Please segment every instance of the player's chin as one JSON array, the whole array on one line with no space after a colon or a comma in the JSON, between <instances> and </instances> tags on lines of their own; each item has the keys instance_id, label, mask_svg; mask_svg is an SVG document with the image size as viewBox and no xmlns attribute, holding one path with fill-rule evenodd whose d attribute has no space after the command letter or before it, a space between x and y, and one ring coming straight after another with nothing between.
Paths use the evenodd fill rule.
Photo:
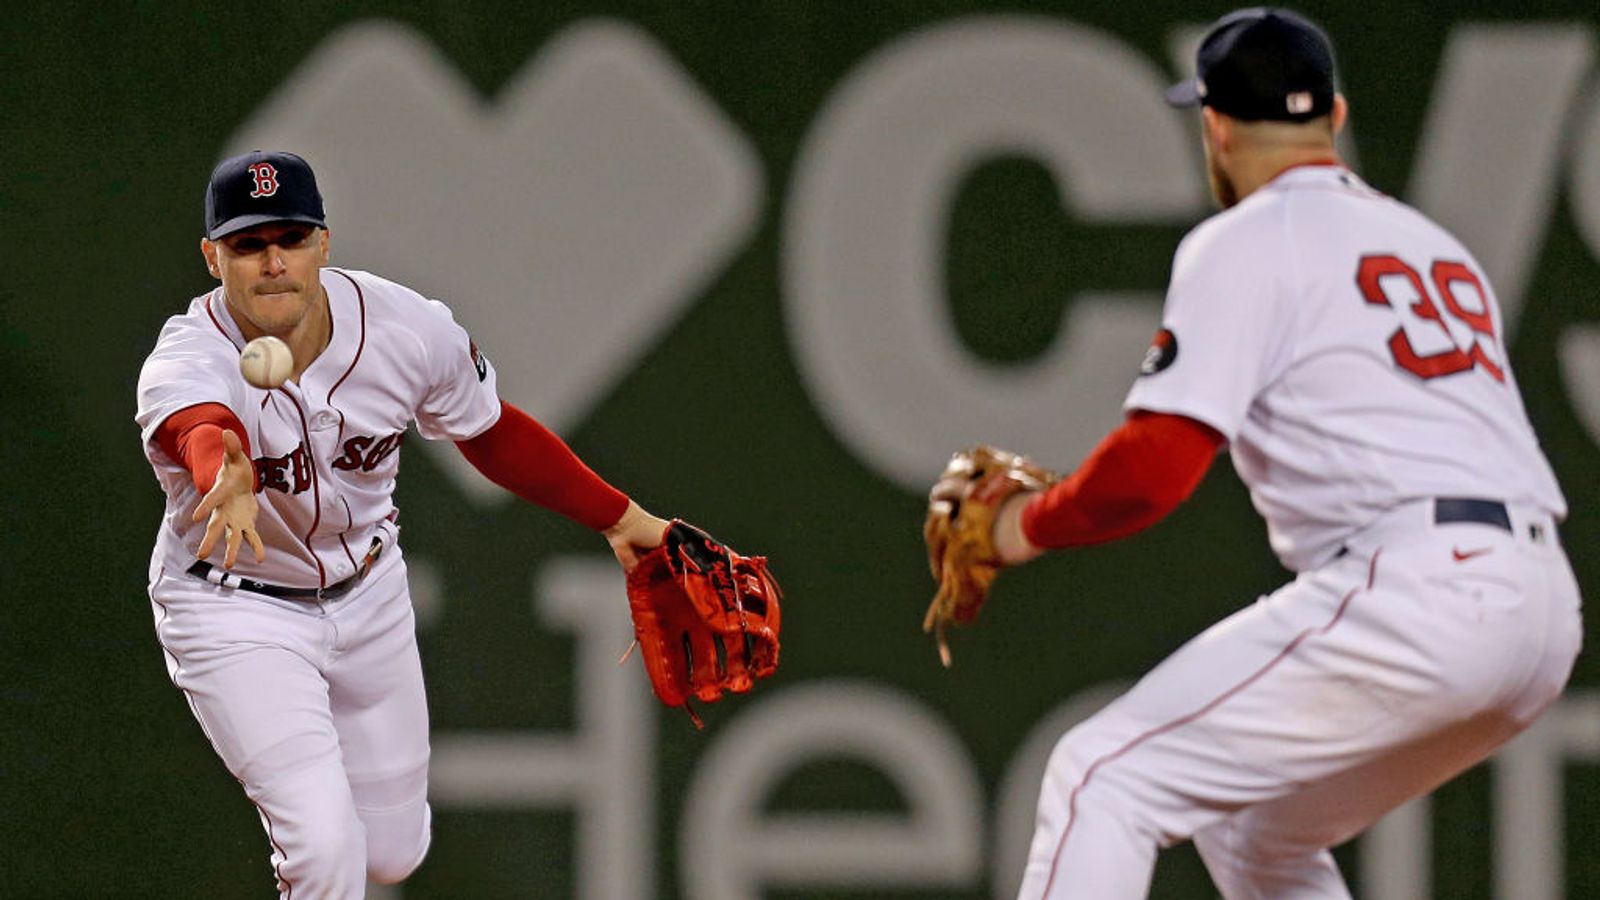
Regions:
<instances>
[{"instance_id":1,"label":"player's chin","mask_svg":"<svg viewBox=\"0 0 1600 900\"><path fill-rule=\"evenodd\" d=\"M270 333L276 333L278 329L291 329L304 317L307 305L305 298L297 292L286 291L256 294L251 297L251 317L257 325Z\"/></svg>"}]
</instances>

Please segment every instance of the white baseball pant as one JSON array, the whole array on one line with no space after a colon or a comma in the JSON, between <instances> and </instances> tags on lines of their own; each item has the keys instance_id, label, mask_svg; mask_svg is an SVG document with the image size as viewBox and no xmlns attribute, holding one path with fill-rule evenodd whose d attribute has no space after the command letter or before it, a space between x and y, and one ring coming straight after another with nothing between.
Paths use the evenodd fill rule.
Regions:
<instances>
[{"instance_id":1,"label":"white baseball pant","mask_svg":"<svg viewBox=\"0 0 1600 900\"><path fill-rule=\"evenodd\" d=\"M426 703L405 569L398 546L390 545L361 583L337 600L313 603L284 600L216 586L183 573L161 572L150 586L157 631L173 682L183 690L208 739L258 809L272 848L272 861L282 900L343 900L363 897L368 878L380 883L400 882L419 865L429 846L431 814L426 799L429 747Z\"/></svg>"},{"instance_id":2,"label":"white baseball pant","mask_svg":"<svg viewBox=\"0 0 1600 900\"><path fill-rule=\"evenodd\" d=\"M1553 704L1566 682L1582 638L1579 590L1548 514L1511 508L1512 531L1477 523L1435 524L1431 501L1398 507L1348 541L1346 553L1212 627L1183 646L1122 696L1068 733L1056 746L1044 775L1034 836L1019 898L1115 900L1146 897L1158 849L1192 838L1221 894L1228 900L1316 900L1351 896L1327 848L1348 840L1403 802L1427 792L1488 756Z\"/></svg>"}]
</instances>

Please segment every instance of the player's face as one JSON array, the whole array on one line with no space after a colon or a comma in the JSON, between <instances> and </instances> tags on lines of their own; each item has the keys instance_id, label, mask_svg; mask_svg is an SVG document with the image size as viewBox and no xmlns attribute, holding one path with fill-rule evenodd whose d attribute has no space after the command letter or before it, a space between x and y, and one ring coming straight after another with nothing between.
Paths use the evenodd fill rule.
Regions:
<instances>
[{"instance_id":1,"label":"player's face","mask_svg":"<svg viewBox=\"0 0 1600 900\"><path fill-rule=\"evenodd\" d=\"M322 299L319 269L329 261L329 239L327 230L301 223L277 222L249 228L212 241L202 241L202 251L212 274L221 280L229 306L247 338L268 334L287 339Z\"/></svg>"}]
</instances>

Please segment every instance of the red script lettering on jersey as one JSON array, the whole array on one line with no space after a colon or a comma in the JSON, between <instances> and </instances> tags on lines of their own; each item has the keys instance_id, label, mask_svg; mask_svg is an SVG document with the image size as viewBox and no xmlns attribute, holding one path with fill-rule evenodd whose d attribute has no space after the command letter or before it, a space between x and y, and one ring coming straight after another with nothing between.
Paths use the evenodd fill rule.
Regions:
<instances>
[{"instance_id":1,"label":"red script lettering on jersey","mask_svg":"<svg viewBox=\"0 0 1600 900\"><path fill-rule=\"evenodd\" d=\"M259 457L255 459L257 494L268 488L289 494L300 494L311 487L310 460L303 441L287 454L275 457ZM342 455L329 463L333 469L370 472L398 450L405 437L405 432L398 432L379 438L369 435L352 437L344 442Z\"/></svg>"},{"instance_id":2,"label":"red script lettering on jersey","mask_svg":"<svg viewBox=\"0 0 1600 900\"><path fill-rule=\"evenodd\" d=\"M357 470L370 472L396 451L398 450L405 436L405 432L397 432L379 439L366 435L353 437L345 441L343 447L343 455L331 463L333 468L343 470Z\"/></svg>"},{"instance_id":3,"label":"red script lettering on jersey","mask_svg":"<svg viewBox=\"0 0 1600 900\"><path fill-rule=\"evenodd\" d=\"M276 457L259 457L255 459L256 483L255 492L259 493L268 488L290 494L300 494L311 487L310 465L304 442L287 454Z\"/></svg>"}]
</instances>

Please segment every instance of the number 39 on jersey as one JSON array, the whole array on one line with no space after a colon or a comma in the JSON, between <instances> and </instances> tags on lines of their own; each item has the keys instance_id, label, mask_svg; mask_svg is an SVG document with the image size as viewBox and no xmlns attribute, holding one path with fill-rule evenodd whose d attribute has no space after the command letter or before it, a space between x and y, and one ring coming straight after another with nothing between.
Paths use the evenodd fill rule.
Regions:
<instances>
[{"instance_id":1,"label":"number 39 on jersey","mask_svg":"<svg viewBox=\"0 0 1600 900\"><path fill-rule=\"evenodd\" d=\"M1355 281L1366 303L1392 308L1402 319L1387 344L1397 366L1425 380L1480 369L1499 382L1504 383L1503 353L1497 339L1488 295L1480 278L1462 261L1432 260L1427 282L1411 264L1392 254L1362 256Z\"/></svg>"}]
</instances>

